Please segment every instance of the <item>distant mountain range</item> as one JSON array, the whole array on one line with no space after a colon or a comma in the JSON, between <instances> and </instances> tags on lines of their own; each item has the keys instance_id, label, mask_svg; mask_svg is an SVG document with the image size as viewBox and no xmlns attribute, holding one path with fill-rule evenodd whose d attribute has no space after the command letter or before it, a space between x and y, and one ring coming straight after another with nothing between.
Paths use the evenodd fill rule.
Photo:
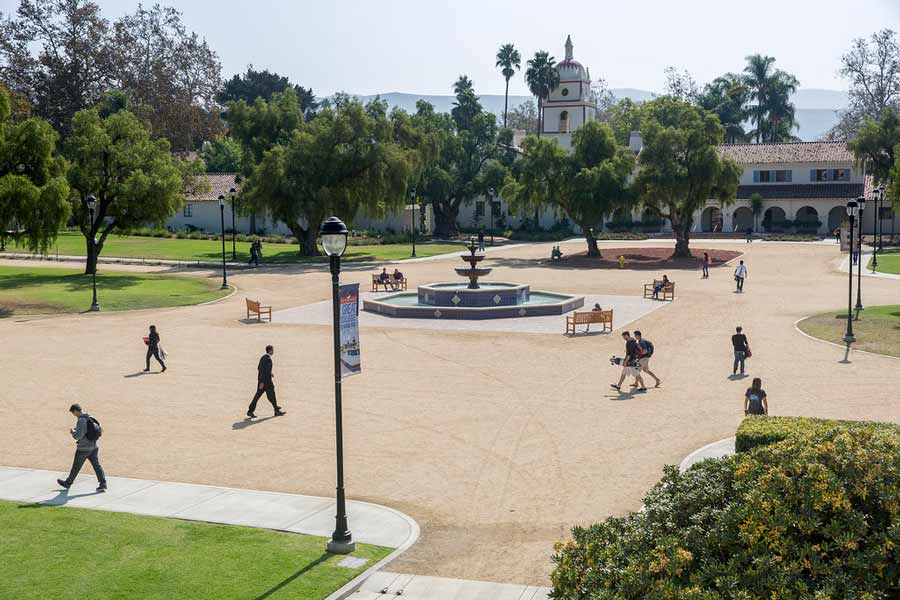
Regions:
<instances>
[{"instance_id":1,"label":"distant mountain range","mask_svg":"<svg viewBox=\"0 0 900 600\"><path fill-rule=\"evenodd\" d=\"M796 135L804 141L812 141L818 139L838 121L837 111L846 106L848 100L846 92L834 90L816 89L801 89L792 97L796 107L796 115L799 126ZM438 112L448 112L452 109L455 98L451 95L422 95L407 93L392 92L378 95L387 101L390 107L398 107L409 112L414 112L416 102L421 99L430 102ZM650 91L628 88L616 88L611 90L616 99L629 98L637 102L648 101L659 94ZM483 108L501 116L504 104L504 95L486 94L479 96ZM510 109L533 97L530 96L510 95L509 100ZM359 96L364 102L376 97L375 95Z\"/></svg>"}]
</instances>

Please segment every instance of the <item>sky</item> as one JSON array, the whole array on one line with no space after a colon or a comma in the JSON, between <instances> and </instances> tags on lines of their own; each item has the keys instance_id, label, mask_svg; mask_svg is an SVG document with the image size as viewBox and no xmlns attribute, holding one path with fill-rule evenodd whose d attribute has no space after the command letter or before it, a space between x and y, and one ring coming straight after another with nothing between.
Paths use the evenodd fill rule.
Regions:
<instances>
[{"instance_id":1,"label":"sky","mask_svg":"<svg viewBox=\"0 0 900 600\"><path fill-rule=\"evenodd\" d=\"M742 70L748 54L761 53L776 57L776 66L794 74L804 88L847 89L838 73L840 58L854 40L886 27L900 31L900 0L578 0L452 0L252 0L158 0L181 10L187 26L206 38L221 59L226 78L250 65L270 69L314 90L321 97L340 91L363 95L393 92L450 95L453 82L463 73L473 79L478 94L504 93L504 80L494 65L496 51L502 43L514 43L525 61L541 48L562 60L566 35L572 35L575 58L590 69L593 78L602 77L611 88L664 89L666 66L685 68L702 84L725 72ZM97 0L108 19L133 10L138 0ZM510 81L510 94L528 95L522 72ZM16 0L0 0L0 5L14 4Z\"/></svg>"}]
</instances>

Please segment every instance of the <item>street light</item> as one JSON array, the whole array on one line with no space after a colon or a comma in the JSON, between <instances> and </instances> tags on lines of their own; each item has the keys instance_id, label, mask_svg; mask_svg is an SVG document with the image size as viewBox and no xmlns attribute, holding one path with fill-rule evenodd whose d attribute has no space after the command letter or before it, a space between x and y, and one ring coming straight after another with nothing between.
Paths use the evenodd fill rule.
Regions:
<instances>
[{"instance_id":1,"label":"street light","mask_svg":"<svg viewBox=\"0 0 900 600\"><path fill-rule=\"evenodd\" d=\"M412 205L412 252L411 256L416 258L416 192L416 188L412 187L410 190L410 198Z\"/></svg>"},{"instance_id":2,"label":"street light","mask_svg":"<svg viewBox=\"0 0 900 600\"><path fill-rule=\"evenodd\" d=\"M855 341L852 328L853 315L852 314L852 299L853 277L853 253L854 223L858 208L857 202L852 200L847 202L846 209L849 219L849 254L851 258L849 272L848 297L848 301L847 326L844 341L848 346Z\"/></svg>"},{"instance_id":3,"label":"street light","mask_svg":"<svg viewBox=\"0 0 900 600\"><path fill-rule=\"evenodd\" d=\"M859 320L859 313L864 310L861 300L861 282L862 260L863 236L863 216L866 199L864 195L857 198L859 216L858 239L858 243L857 280L857 299L855 308L856 314L855 320Z\"/></svg>"},{"instance_id":4,"label":"street light","mask_svg":"<svg viewBox=\"0 0 900 600\"><path fill-rule=\"evenodd\" d=\"M494 188L489 188L488 193L489 193L490 211L490 245L494 247L494 236L493 232L494 228L494 200L493 200L495 192Z\"/></svg>"},{"instance_id":5,"label":"street light","mask_svg":"<svg viewBox=\"0 0 900 600\"><path fill-rule=\"evenodd\" d=\"M231 202L232 220L232 257L233 261L237 262L236 254L236 250L235 237L236 233L235 220L235 202L236 190L232 187L229 191L230 198Z\"/></svg>"},{"instance_id":6,"label":"street light","mask_svg":"<svg viewBox=\"0 0 900 600\"><path fill-rule=\"evenodd\" d=\"M90 216L91 244L91 255L93 260L92 279L92 286L93 294L91 306L89 310L93 312L100 311L100 306L97 297L96 274L98 262L97 251L97 243L94 228L94 223L95 211L97 203L97 198L93 195L89 195L87 199L87 204Z\"/></svg>"},{"instance_id":7,"label":"street light","mask_svg":"<svg viewBox=\"0 0 900 600\"><path fill-rule=\"evenodd\" d=\"M221 289L228 289L226 268L225 239L224 211L225 203L225 199L224 195L220 195L218 199L219 201L221 220L222 242L222 268L223 280Z\"/></svg>"},{"instance_id":8,"label":"street light","mask_svg":"<svg viewBox=\"0 0 900 600\"><path fill-rule=\"evenodd\" d=\"M875 218L877 222L878 230L878 250L883 252L883 224L881 216L881 209L883 206L884 190L884 186L880 185L877 189L878 195L878 202L879 206L876 210Z\"/></svg>"},{"instance_id":9,"label":"street light","mask_svg":"<svg viewBox=\"0 0 900 600\"><path fill-rule=\"evenodd\" d=\"M337 510L335 517L336 527L326 548L330 553L347 554L355 551L355 544L348 526L346 512L343 473L342 410L340 342L340 302L339 283L340 261L347 244L348 231L344 223L336 217L332 216L323 222L319 233L324 251L329 257L329 262L332 279L333 341L335 390L336 446L337 474L337 486L336 490Z\"/></svg>"}]
</instances>

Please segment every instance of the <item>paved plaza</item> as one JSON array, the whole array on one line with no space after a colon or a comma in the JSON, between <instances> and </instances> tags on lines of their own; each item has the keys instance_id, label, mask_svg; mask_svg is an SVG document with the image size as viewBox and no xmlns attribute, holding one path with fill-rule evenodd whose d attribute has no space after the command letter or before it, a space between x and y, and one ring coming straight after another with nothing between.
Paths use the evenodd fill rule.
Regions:
<instances>
[{"instance_id":1,"label":"paved plaza","mask_svg":"<svg viewBox=\"0 0 900 600\"><path fill-rule=\"evenodd\" d=\"M772 414L899 421L896 393L900 379L894 358L854 353L846 364L841 349L803 336L792 326L799 318L845 305L847 279L836 244L737 243L698 239L693 246L744 250L749 274L744 294L734 294L730 267L713 268L707 281L696 271L667 271L677 285L674 303L641 301L642 286L658 272L575 268L545 264L552 244L512 246L490 252L483 264L494 269L487 280L529 283L533 289L610 299L628 329L640 328L657 348L652 367L664 383L646 394L620 395L608 387L619 375L607 359L623 350L619 335L563 336L564 318L513 319L508 323L407 323L367 314L362 318L362 375L344 381L345 484L350 499L384 505L412 516L422 529L418 542L389 567L391 572L547 587L553 543L567 537L570 527L639 508L642 496L659 478L663 464L677 464L696 448L733 436L742 416L743 391L750 381L731 379L731 332L742 324L753 349L748 374L763 377ZM236 295L211 305L148 311L44 317L13 317L2 320L4 398L0 418L15 425L17 435L0 437L4 465L57 471L66 469L71 459L69 403L80 402L104 423L101 458L109 475L331 498L334 491L334 420L331 327L320 313L332 290L325 265L233 272ZM256 383L256 361L267 343L275 345L275 382L287 417L272 419L265 403L254 422L243 417ZM402 265L411 285L452 280L456 256ZM158 327L171 367L165 374L142 374L144 349L141 339L151 322ZM864 304L896 304L898 281L885 278L863 279ZM243 324L245 296L273 305L277 315L273 324ZM371 286L372 265L347 265L341 280ZM603 242L604 252L643 244ZM583 241L562 244L566 254L583 250ZM57 489L50 475L44 492L34 489L33 497ZM164 270L170 267L114 267Z\"/></svg>"}]
</instances>

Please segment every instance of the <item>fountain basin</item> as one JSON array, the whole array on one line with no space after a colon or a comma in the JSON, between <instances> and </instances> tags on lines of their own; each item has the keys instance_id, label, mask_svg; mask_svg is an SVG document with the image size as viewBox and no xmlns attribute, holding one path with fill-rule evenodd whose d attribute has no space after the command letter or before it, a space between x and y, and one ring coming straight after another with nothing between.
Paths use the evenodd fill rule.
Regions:
<instances>
[{"instance_id":1,"label":"fountain basin","mask_svg":"<svg viewBox=\"0 0 900 600\"><path fill-rule=\"evenodd\" d=\"M418 303L422 305L453 307L476 307L509 306L523 303L528 300L530 291L528 285L500 282L479 284L479 289L469 289L465 283L438 283L419 286L417 290Z\"/></svg>"},{"instance_id":2,"label":"fountain basin","mask_svg":"<svg viewBox=\"0 0 900 600\"><path fill-rule=\"evenodd\" d=\"M443 319L475 319L517 318L533 316L561 315L584 306L584 297L530 290L527 285L504 283L483 284L479 290L467 290L464 284L449 283L421 286L417 292L406 292L391 294L374 299L363 299L363 310L393 317ZM457 294L461 301L457 303L450 302L447 306L421 302L420 295L428 294L430 300L434 292ZM520 301L512 304L495 303L494 296L501 296L501 302L507 302L508 294ZM473 304L463 305L463 297Z\"/></svg>"}]
</instances>

